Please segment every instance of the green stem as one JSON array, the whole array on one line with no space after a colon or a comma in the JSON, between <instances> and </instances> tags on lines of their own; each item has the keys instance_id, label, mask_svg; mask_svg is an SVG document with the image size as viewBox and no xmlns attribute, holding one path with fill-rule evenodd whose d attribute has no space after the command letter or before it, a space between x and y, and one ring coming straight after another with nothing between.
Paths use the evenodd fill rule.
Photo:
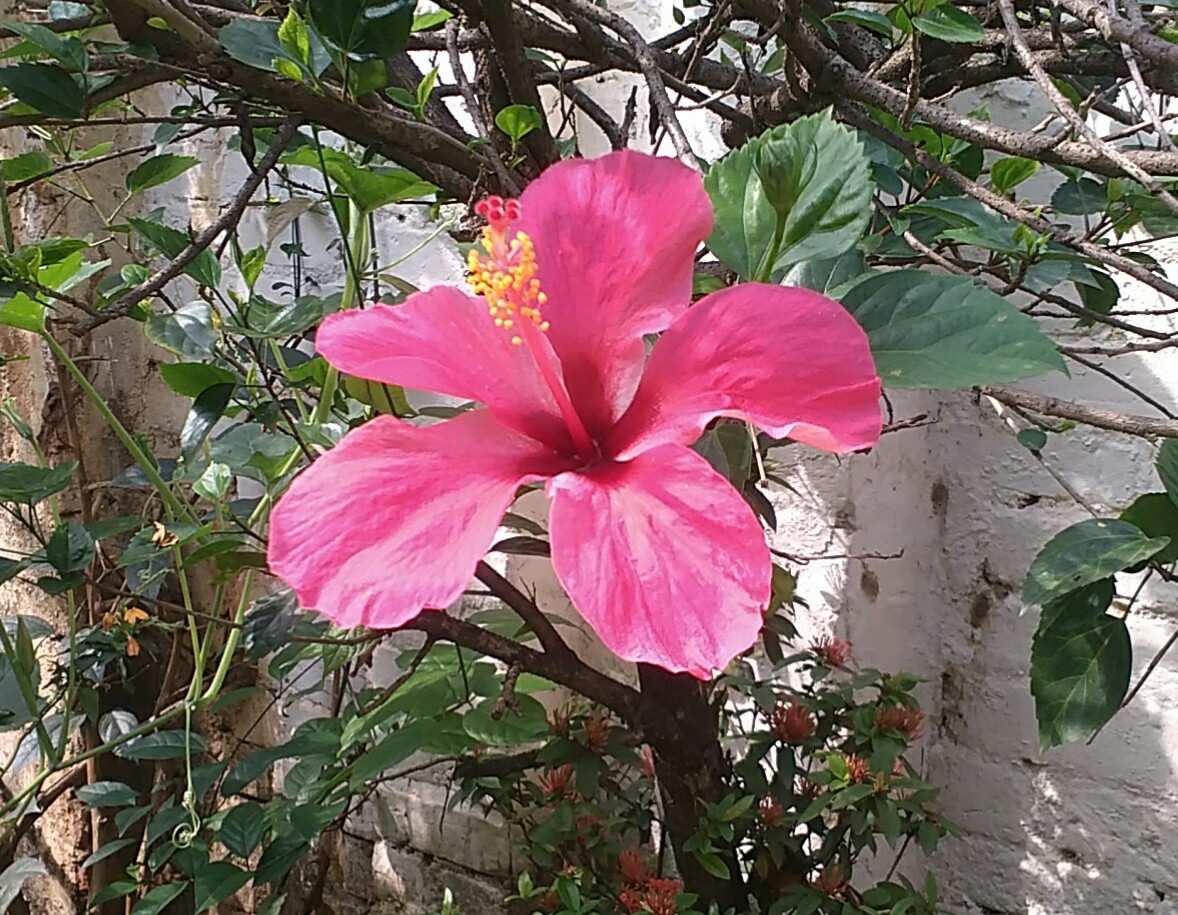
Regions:
<instances>
[{"instance_id":1,"label":"green stem","mask_svg":"<svg viewBox=\"0 0 1178 915\"><path fill-rule=\"evenodd\" d=\"M783 214L778 214L777 220L772 241L766 258L753 281L759 283L766 283L770 281L775 263L779 254L783 240L786 219Z\"/></svg>"},{"instance_id":2,"label":"green stem","mask_svg":"<svg viewBox=\"0 0 1178 915\"><path fill-rule=\"evenodd\" d=\"M197 702L197 708L202 709L216 700L230 669L241 635L246 612L250 604L254 570L247 570L242 586L242 592L235 615L233 626L226 641L218 667L209 686Z\"/></svg>"},{"instance_id":3,"label":"green stem","mask_svg":"<svg viewBox=\"0 0 1178 915\"><path fill-rule=\"evenodd\" d=\"M141 468L158 493L164 504L174 516L187 518L193 522L197 521L190 507L177 498L163 479L154 463L143 450L139 444L119 420L85 375L60 344L49 333L43 332L42 336L50 350L63 365L118 438L133 459Z\"/></svg>"}]
</instances>

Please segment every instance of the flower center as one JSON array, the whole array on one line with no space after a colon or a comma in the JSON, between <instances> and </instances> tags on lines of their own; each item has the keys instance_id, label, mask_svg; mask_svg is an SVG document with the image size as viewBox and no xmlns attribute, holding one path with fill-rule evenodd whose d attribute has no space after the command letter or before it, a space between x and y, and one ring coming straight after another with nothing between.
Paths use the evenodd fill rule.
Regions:
<instances>
[{"instance_id":1,"label":"flower center","mask_svg":"<svg viewBox=\"0 0 1178 915\"><path fill-rule=\"evenodd\" d=\"M549 323L542 318L541 307L548 301L536 276L538 269L535 247L531 238L522 231L509 232L510 226L520 217L520 206L517 200L492 196L476 204L476 212L488 222L482 232L481 251L473 248L468 256L468 281L474 294L483 298L495 325L511 335L511 343L524 348L529 353L554 399L578 453L587 460L595 459L600 453L571 400L552 358L551 350L543 346L543 334L549 330Z\"/></svg>"},{"instance_id":2,"label":"flower center","mask_svg":"<svg viewBox=\"0 0 1178 915\"><path fill-rule=\"evenodd\" d=\"M508 238L508 228L520 215L519 201L493 196L476 204L476 212L489 222L482 231L481 245L485 255L473 248L468 256L468 280L474 293L484 298L496 326L512 333L511 342L518 346L524 343L518 320L529 321L542 332L548 331L549 323L543 320L540 311L547 298L535 276L538 270L533 242L526 233L518 231Z\"/></svg>"}]
</instances>

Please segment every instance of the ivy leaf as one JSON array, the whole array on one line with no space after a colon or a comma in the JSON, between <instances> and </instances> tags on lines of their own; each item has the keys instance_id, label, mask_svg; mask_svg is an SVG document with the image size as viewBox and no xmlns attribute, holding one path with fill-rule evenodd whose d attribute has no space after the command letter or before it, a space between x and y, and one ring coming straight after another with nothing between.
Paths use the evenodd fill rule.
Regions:
<instances>
[{"instance_id":1,"label":"ivy leaf","mask_svg":"<svg viewBox=\"0 0 1178 915\"><path fill-rule=\"evenodd\" d=\"M1107 615L1114 593L1113 581L1107 578L1075 591L1044 607L1039 626L1033 641L1030 674L1041 744L1045 748L1084 738L1105 724L1120 707L1127 692L1131 672L1132 650L1127 626L1123 620Z\"/></svg>"},{"instance_id":2,"label":"ivy leaf","mask_svg":"<svg viewBox=\"0 0 1178 915\"><path fill-rule=\"evenodd\" d=\"M775 128L725 156L710 169L704 180L715 211L715 227L707 245L722 262L748 281L766 274L770 282L778 282L792 265L812 259L834 258L851 249L860 240L870 215L870 163L856 134L835 123L827 111ZM769 263L780 215L782 222L776 257Z\"/></svg>"},{"instance_id":3,"label":"ivy leaf","mask_svg":"<svg viewBox=\"0 0 1178 915\"><path fill-rule=\"evenodd\" d=\"M131 760L158 760L184 758L190 748L193 757L208 751L208 745L198 733L186 733L182 730L165 730L134 739L115 749L115 755Z\"/></svg>"},{"instance_id":4,"label":"ivy leaf","mask_svg":"<svg viewBox=\"0 0 1178 915\"><path fill-rule=\"evenodd\" d=\"M106 780L92 783L78 788L76 792L77 798L89 807L118 807L135 805L138 801L138 792L130 786L122 782Z\"/></svg>"},{"instance_id":5,"label":"ivy leaf","mask_svg":"<svg viewBox=\"0 0 1178 915\"><path fill-rule=\"evenodd\" d=\"M1016 381L1055 370L1067 371L1053 341L1042 332L1037 322L991 291L963 278L908 269L874 274L853 286L841 300L867 333L880 375L886 387L950 389Z\"/></svg>"},{"instance_id":6,"label":"ivy leaf","mask_svg":"<svg viewBox=\"0 0 1178 915\"><path fill-rule=\"evenodd\" d=\"M49 116L71 118L80 117L85 106L85 95L74 77L57 65L46 63L23 63L0 69L0 86L8 89L17 100Z\"/></svg>"},{"instance_id":7,"label":"ivy leaf","mask_svg":"<svg viewBox=\"0 0 1178 915\"><path fill-rule=\"evenodd\" d=\"M198 359L210 356L216 341L216 334L213 329L211 309L207 303L199 301L180 307L177 311L150 315L146 320L145 335L154 343L186 359Z\"/></svg>"},{"instance_id":8,"label":"ivy leaf","mask_svg":"<svg viewBox=\"0 0 1178 915\"><path fill-rule=\"evenodd\" d=\"M1126 521L1113 519L1089 519L1066 528L1050 540L1036 556L1032 562L1025 581L1022 597L1024 604L1044 606L1066 595L1147 560L1169 546L1168 538L1150 538L1134 525Z\"/></svg>"}]
</instances>

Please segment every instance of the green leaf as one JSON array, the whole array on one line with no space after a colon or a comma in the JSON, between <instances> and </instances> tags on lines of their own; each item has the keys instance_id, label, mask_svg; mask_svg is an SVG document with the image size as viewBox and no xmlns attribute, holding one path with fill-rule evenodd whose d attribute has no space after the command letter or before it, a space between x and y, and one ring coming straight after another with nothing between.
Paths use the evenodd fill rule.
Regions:
<instances>
[{"instance_id":1,"label":"green leaf","mask_svg":"<svg viewBox=\"0 0 1178 915\"><path fill-rule=\"evenodd\" d=\"M412 26L415 0L320 0L308 0L307 12L312 24L327 44L348 55L360 59L391 57L404 49Z\"/></svg>"},{"instance_id":2,"label":"green leaf","mask_svg":"<svg viewBox=\"0 0 1178 915\"><path fill-rule=\"evenodd\" d=\"M133 194L165 184L199 164L200 160L196 157L165 153L150 158L142 162L127 174L125 181L128 193Z\"/></svg>"},{"instance_id":3,"label":"green leaf","mask_svg":"<svg viewBox=\"0 0 1178 915\"><path fill-rule=\"evenodd\" d=\"M38 860L28 857L23 857L15 860L0 874L0 912L7 912L19 894L27 878L47 874L46 868Z\"/></svg>"},{"instance_id":4,"label":"green leaf","mask_svg":"<svg viewBox=\"0 0 1178 915\"><path fill-rule=\"evenodd\" d=\"M280 43L293 59L305 65L310 64L310 40L306 24L293 6L288 9L287 14L282 24L278 29L277 36Z\"/></svg>"},{"instance_id":5,"label":"green leaf","mask_svg":"<svg viewBox=\"0 0 1178 915\"><path fill-rule=\"evenodd\" d=\"M744 423L736 422L720 422L705 432L692 448L709 462L715 470L739 488L747 480L751 462L753 458L752 443L748 427Z\"/></svg>"},{"instance_id":6,"label":"green leaf","mask_svg":"<svg viewBox=\"0 0 1178 915\"><path fill-rule=\"evenodd\" d=\"M452 13L444 9L440 9L433 12L417 15L414 16L411 29L412 32L426 31L444 23L454 16Z\"/></svg>"},{"instance_id":7,"label":"green leaf","mask_svg":"<svg viewBox=\"0 0 1178 915\"><path fill-rule=\"evenodd\" d=\"M81 867L85 871L95 864L140 841L138 838L123 838L108 842L90 855L82 862Z\"/></svg>"},{"instance_id":8,"label":"green leaf","mask_svg":"<svg viewBox=\"0 0 1178 915\"><path fill-rule=\"evenodd\" d=\"M1106 580L1073 592L1045 608L1033 641L1030 673L1041 744L1044 748L1084 738L1106 723L1121 706L1128 688L1131 670L1132 650L1128 628L1123 620L1107 615L1114 591L1111 580Z\"/></svg>"},{"instance_id":9,"label":"green leaf","mask_svg":"<svg viewBox=\"0 0 1178 915\"><path fill-rule=\"evenodd\" d=\"M159 365L159 370L162 378L171 389L186 397L197 398L207 389L215 385L234 383L237 378L232 372L206 362L178 362Z\"/></svg>"},{"instance_id":10,"label":"green leaf","mask_svg":"<svg viewBox=\"0 0 1178 915\"><path fill-rule=\"evenodd\" d=\"M193 484L194 491L202 497L214 502L222 500L228 491L232 481L232 472L228 466L215 462L209 464L202 474Z\"/></svg>"},{"instance_id":11,"label":"green leaf","mask_svg":"<svg viewBox=\"0 0 1178 915\"><path fill-rule=\"evenodd\" d=\"M45 330L45 306L30 299L27 295L19 294L0 306L0 325L11 326L23 330L39 333Z\"/></svg>"},{"instance_id":12,"label":"green leaf","mask_svg":"<svg viewBox=\"0 0 1178 915\"><path fill-rule=\"evenodd\" d=\"M824 22L829 23L843 22L861 26L889 38L893 35L894 27L890 20L885 16L877 12L860 9L844 9L825 17Z\"/></svg>"},{"instance_id":13,"label":"green leaf","mask_svg":"<svg viewBox=\"0 0 1178 915\"><path fill-rule=\"evenodd\" d=\"M1178 505L1178 439L1167 439L1160 446L1155 463L1156 470L1169 497Z\"/></svg>"},{"instance_id":14,"label":"green leaf","mask_svg":"<svg viewBox=\"0 0 1178 915\"><path fill-rule=\"evenodd\" d=\"M915 18L912 22L913 26L928 36L942 41L954 43L976 43L984 40L984 30L980 22L968 13L950 4L946 3L938 6L926 13Z\"/></svg>"},{"instance_id":15,"label":"green leaf","mask_svg":"<svg viewBox=\"0 0 1178 915\"><path fill-rule=\"evenodd\" d=\"M138 794L136 790L127 784L117 781L103 780L79 787L76 792L77 798L89 807L115 807L132 806L138 803Z\"/></svg>"},{"instance_id":16,"label":"green leaf","mask_svg":"<svg viewBox=\"0 0 1178 915\"><path fill-rule=\"evenodd\" d=\"M295 57L284 45L279 36L281 25L274 20L254 19L235 17L230 23L219 30L218 38L225 51L231 58L261 70L277 72L276 61L281 60L288 61L298 69L297 78L302 79L302 61ZM317 77L331 64L331 57L317 34L307 33L310 60L307 68Z\"/></svg>"},{"instance_id":17,"label":"green leaf","mask_svg":"<svg viewBox=\"0 0 1178 915\"><path fill-rule=\"evenodd\" d=\"M211 309L207 303L199 301L181 307L177 311L150 315L147 319L144 331L149 340L185 359L196 359L210 356L217 339L216 333L213 329ZM161 366L161 373L167 367Z\"/></svg>"},{"instance_id":18,"label":"green leaf","mask_svg":"<svg viewBox=\"0 0 1178 915\"><path fill-rule=\"evenodd\" d=\"M813 290L836 299L853 285L868 270L863 253L853 248L836 258L809 260L793 266L785 277L784 284Z\"/></svg>"},{"instance_id":19,"label":"green leaf","mask_svg":"<svg viewBox=\"0 0 1178 915\"><path fill-rule=\"evenodd\" d=\"M1169 539L1169 544L1153 556L1155 561L1166 564L1178 561L1178 504L1171 500L1167 493L1152 493L1141 495L1120 515L1120 519L1132 524L1148 537L1155 538L1164 537Z\"/></svg>"},{"instance_id":20,"label":"green leaf","mask_svg":"<svg viewBox=\"0 0 1178 915\"><path fill-rule=\"evenodd\" d=\"M720 856L713 852L703 852L697 851L694 854L701 867L710 874L720 880L728 880L731 876L728 866Z\"/></svg>"},{"instance_id":21,"label":"green leaf","mask_svg":"<svg viewBox=\"0 0 1178 915\"><path fill-rule=\"evenodd\" d=\"M343 387L349 396L373 408L380 413L404 417L413 415L414 411L409 402L402 387L369 380L348 375L343 377Z\"/></svg>"},{"instance_id":22,"label":"green leaf","mask_svg":"<svg viewBox=\"0 0 1178 915\"><path fill-rule=\"evenodd\" d=\"M495 702L489 700L463 715L463 728L469 736L479 743L489 746L514 746L543 738L547 728L543 706L533 697L518 697L518 709L507 709L497 720L490 715Z\"/></svg>"},{"instance_id":23,"label":"green leaf","mask_svg":"<svg viewBox=\"0 0 1178 915\"><path fill-rule=\"evenodd\" d=\"M46 546L45 551L46 560L63 579L71 574L83 570L95 556L95 546L93 538L83 526L74 522L69 522L60 525L55 529Z\"/></svg>"},{"instance_id":24,"label":"green leaf","mask_svg":"<svg viewBox=\"0 0 1178 915\"><path fill-rule=\"evenodd\" d=\"M366 212L373 210L385 205L412 199L433 193L437 187L422 180L408 170L383 166L362 168L354 163L344 152L324 147L322 154L328 175L341 191ZM317 151L310 147L303 147L283 157L283 162L323 170Z\"/></svg>"},{"instance_id":25,"label":"green leaf","mask_svg":"<svg viewBox=\"0 0 1178 915\"><path fill-rule=\"evenodd\" d=\"M1018 157L1008 157L996 161L991 165L990 172L991 181L996 191L1005 194L1023 182L1029 179L1036 174L1040 167L1040 163L1035 160Z\"/></svg>"},{"instance_id":26,"label":"green leaf","mask_svg":"<svg viewBox=\"0 0 1178 915\"><path fill-rule=\"evenodd\" d=\"M230 863L222 861L201 865L194 874L195 890L195 912L199 913L211 908L235 893L251 880L252 875Z\"/></svg>"},{"instance_id":27,"label":"green leaf","mask_svg":"<svg viewBox=\"0 0 1178 915\"><path fill-rule=\"evenodd\" d=\"M53 168L53 163L49 156L41 151L30 151L11 158L3 159L3 172L5 180L10 183L16 183L30 180L48 172Z\"/></svg>"},{"instance_id":28,"label":"green leaf","mask_svg":"<svg viewBox=\"0 0 1178 915\"><path fill-rule=\"evenodd\" d=\"M880 376L887 387L952 389L1015 381L1055 370L1065 371L1065 365L1052 340L1043 333L1037 322L991 291L964 278L911 270L900 270L874 274L857 284L841 300L867 333Z\"/></svg>"},{"instance_id":29,"label":"green leaf","mask_svg":"<svg viewBox=\"0 0 1178 915\"><path fill-rule=\"evenodd\" d=\"M241 258L240 269L248 289L253 290L265 266L266 258L266 250L264 246L257 246L244 253Z\"/></svg>"},{"instance_id":30,"label":"green leaf","mask_svg":"<svg viewBox=\"0 0 1178 915\"><path fill-rule=\"evenodd\" d=\"M175 258L188 246L191 240L187 234L176 229L151 220L138 218L128 218L128 223L154 246L166 258ZM205 286L218 287L221 277L221 267L212 249L205 248L184 268L183 273Z\"/></svg>"},{"instance_id":31,"label":"green leaf","mask_svg":"<svg viewBox=\"0 0 1178 915\"><path fill-rule=\"evenodd\" d=\"M0 502L33 505L65 489L71 481L77 462L69 461L52 468L42 468L31 465L18 463L0 463Z\"/></svg>"},{"instance_id":32,"label":"green leaf","mask_svg":"<svg viewBox=\"0 0 1178 915\"><path fill-rule=\"evenodd\" d=\"M1061 185L1053 194L1051 200L1052 206L1057 213L1072 215L1087 215L1102 212L1108 203L1108 194L1107 185L1091 178L1082 177Z\"/></svg>"},{"instance_id":33,"label":"green leaf","mask_svg":"<svg viewBox=\"0 0 1178 915\"><path fill-rule=\"evenodd\" d=\"M204 390L195 400L187 416L180 435L180 445L182 454L187 461L193 457L205 440L215 424L221 419L230 403L236 387L236 383L227 383L214 385Z\"/></svg>"},{"instance_id":34,"label":"green leaf","mask_svg":"<svg viewBox=\"0 0 1178 915\"><path fill-rule=\"evenodd\" d=\"M715 227L708 241L709 248L725 264L746 280L767 276L772 283L780 280L791 265L809 260L836 257L852 248L862 235L870 215L870 164L856 135L833 121L828 111L776 127L715 163L704 179L715 211ZM776 256L770 264L780 211L782 222Z\"/></svg>"},{"instance_id":35,"label":"green leaf","mask_svg":"<svg viewBox=\"0 0 1178 915\"><path fill-rule=\"evenodd\" d=\"M256 884L274 883L285 876L298 861L310 851L312 845L296 836L283 836L271 843L264 851L259 861L254 878Z\"/></svg>"},{"instance_id":36,"label":"green leaf","mask_svg":"<svg viewBox=\"0 0 1178 915\"><path fill-rule=\"evenodd\" d=\"M186 747L190 747L193 757L208 751L207 744L199 734L193 733L186 735L183 730L166 730L134 739L115 749L115 754L124 758L135 760L155 760L185 758Z\"/></svg>"},{"instance_id":37,"label":"green leaf","mask_svg":"<svg viewBox=\"0 0 1178 915\"><path fill-rule=\"evenodd\" d=\"M1032 561L1024 586L1022 596L1023 604L1043 606L1081 588L1145 561L1165 548L1169 542L1166 538L1149 538L1134 525L1124 521L1112 519L1089 519L1066 528L1050 540Z\"/></svg>"},{"instance_id":38,"label":"green leaf","mask_svg":"<svg viewBox=\"0 0 1178 915\"><path fill-rule=\"evenodd\" d=\"M335 294L325 297L303 295L293 301L275 302L255 295L239 310L232 321L226 324L227 331L254 338L267 339L285 338L303 333L318 324L325 316L338 310L340 306L340 295Z\"/></svg>"},{"instance_id":39,"label":"green leaf","mask_svg":"<svg viewBox=\"0 0 1178 915\"><path fill-rule=\"evenodd\" d=\"M300 615L298 604L293 591L282 589L258 598L249 608L243 622L243 646L246 658L252 660L262 657L287 644L289 635Z\"/></svg>"},{"instance_id":40,"label":"green leaf","mask_svg":"<svg viewBox=\"0 0 1178 915\"><path fill-rule=\"evenodd\" d=\"M432 726L431 722L423 720L412 722L393 732L359 757L351 766L350 784L357 787L382 774L392 767L404 761L421 747L424 737L424 732Z\"/></svg>"},{"instance_id":41,"label":"green leaf","mask_svg":"<svg viewBox=\"0 0 1178 915\"><path fill-rule=\"evenodd\" d=\"M155 887L136 902L131 911L131 915L159 915L179 896L190 886L188 881L175 883L170 883Z\"/></svg>"},{"instance_id":42,"label":"green leaf","mask_svg":"<svg viewBox=\"0 0 1178 915\"><path fill-rule=\"evenodd\" d=\"M1019 443L1033 453L1038 454L1046 445L1048 440L1046 432L1037 428L1028 428L1019 431L1016 436Z\"/></svg>"},{"instance_id":43,"label":"green leaf","mask_svg":"<svg viewBox=\"0 0 1178 915\"><path fill-rule=\"evenodd\" d=\"M515 143L541 126L542 122L542 115L532 106L516 104L508 106L499 111L495 117L495 125Z\"/></svg>"},{"instance_id":44,"label":"green leaf","mask_svg":"<svg viewBox=\"0 0 1178 915\"><path fill-rule=\"evenodd\" d=\"M42 63L22 63L14 66L0 68L0 86L8 89L17 100L47 115L55 117L74 118L82 114L85 104L85 96L77 81L67 72L56 64Z\"/></svg>"},{"instance_id":45,"label":"green leaf","mask_svg":"<svg viewBox=\"0 0 1178 915\"><path fill-rule=\"evenodd\" d=\"M231 853L243 858L249 857L262 841L266 831L264 811L259 803L249 802L233 807L224 818L217 832L217 838Z\"/></svg>"},{"instance_id":46,"label":"green leaf","mask_svg":"<svg viewBox=\"0 0 1178 915\"><path fill-rule=\"evenodd\" d=\"M88 69L89 60L87 48L78 38L71 36L62 36L44 26L28 22L9 20L0 22L2 27L18 35L56 59L74 72L83 73Z\"/></svg>"}]
</instances>

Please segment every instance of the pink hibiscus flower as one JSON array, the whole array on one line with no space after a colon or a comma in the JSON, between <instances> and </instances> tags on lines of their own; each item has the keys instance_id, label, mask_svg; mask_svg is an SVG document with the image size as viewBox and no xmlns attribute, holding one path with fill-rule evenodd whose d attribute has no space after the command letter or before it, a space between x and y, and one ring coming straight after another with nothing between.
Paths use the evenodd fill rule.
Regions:
<instances>
[{"instance_id":1,"label":"pink hibiscus flower","mask_svg":"<svg viewBox=\"0 0 1178 915\"><path fill-rule=\"evenodd\" d=\"M471 293L443 286L413 295L400 307L380 305L328 317L317 334L317 349L343 373L479 402L482 407L424 428L384 415L361 426L299 476L271 514L270 569L294 588L304 606L321 611L341 626L398 627L428 608L446 608L465 590L521 485L544 480L551 501L550 536L554 571L582 617L617 656L707 678L754 643L770 596L771 562L762 527L738 492L689 446L718 415L748 420L772 434L840 453L870 447L881 433L880 386L863 330L839 304L807 290L748 284L715 292L690 307L694 254L712 228L712 211L699 175L676 161L622 150L599 159L567 161L551 167L516 201L485 200L484 253L471 256ZM649 353L644 335L662 332Z\"/></svg>"}]
</instances>

